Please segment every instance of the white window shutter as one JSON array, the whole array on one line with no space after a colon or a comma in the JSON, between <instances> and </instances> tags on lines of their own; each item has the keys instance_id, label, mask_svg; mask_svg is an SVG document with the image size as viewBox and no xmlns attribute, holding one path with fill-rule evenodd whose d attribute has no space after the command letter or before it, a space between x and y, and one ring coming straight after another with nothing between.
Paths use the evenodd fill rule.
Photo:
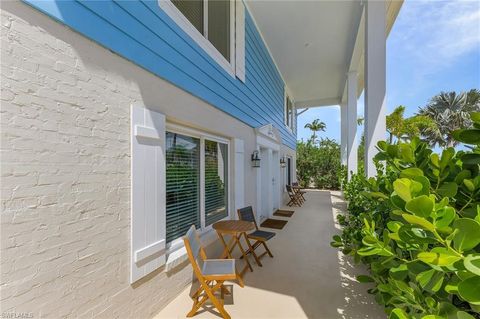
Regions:
<instances>
[{"instance_id":1,"label":"white window shutter","mask_svg":"<svg viewBox=\"0 0 480 319\"><path fill-rule=\"evenodd\" d=\"M236 0L235 2L236 6L235 11L235 71L236 75L241 81L245 82L245 73L246 75L245 66L245 9L244 4L242 0Z\"/></svg>"},{"instance_id":2,"label":"white window shutter","mask_svg":"<svg viewBox=\"0 0 480 319\"><path fill-rule=\"evenodd\" d=\"M131 111L131 219L131 275L130 279L132 283L143 277L165 264L166 219L165 214L166 207L165 182L166 175L165 160L165 115L139 106L132 106Z\"/></svg>"},{"instance_id":3,"label":"white window shutter","mask_svg":"<svg viewBox=\"0 0 480 319\"><path fill-rule=\"evenodd\" d=\"M235 197L235 209L243 208L245 205L245 180L244 182L245 174L245 158L244 145L244 141L240 139L234 139L234 144L235 152L234 163Z\"/></svg>"}]
</instances>

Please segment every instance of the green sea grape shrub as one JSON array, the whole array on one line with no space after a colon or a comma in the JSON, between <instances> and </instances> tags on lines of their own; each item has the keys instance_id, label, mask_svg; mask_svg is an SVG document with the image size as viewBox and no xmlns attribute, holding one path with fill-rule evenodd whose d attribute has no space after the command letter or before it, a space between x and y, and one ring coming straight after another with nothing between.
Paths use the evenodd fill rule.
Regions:
<instances>
[{"instance_id":1,"label":"green sea grape shrub","mask_svg":"<svg viewBox=\"0 0 480 319\"><path fill-rule=\"evenodd\" d=\"M368 265L370 276L359 276L357 280L373 282L375 287L369 290L379 304L383 305L390 318L420 318L424 319L445 318L480 318L480 113L473 113L471 117L473 122L473 128L455 131L454 136L457 141L467 144L466 150L458 151L450 147L437 154L430 149L427 143L415 138L408 143L389 144L383 141L378 144L379 152L374 161L385 163L375 178L368 179L356 174L344 187L344 194L348 204L348 213L338 219L343 228L342 234L334 236L332 246L340 248L345 254L351 255L358 261Z\"/></svg>"}]
</instances>

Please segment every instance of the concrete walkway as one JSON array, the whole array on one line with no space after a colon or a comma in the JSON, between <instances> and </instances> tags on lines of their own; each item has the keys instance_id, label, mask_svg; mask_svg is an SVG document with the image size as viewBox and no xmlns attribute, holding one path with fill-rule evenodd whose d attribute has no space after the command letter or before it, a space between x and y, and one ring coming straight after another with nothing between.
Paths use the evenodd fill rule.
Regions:
<instances>
[{"instance_id":1,"label":"concrete walkway","mask_svg":"<svg viewBox=\"0 0 480 319\"><path fill-rule=\"evenodd\" d=\"M232 283L233 294L225 298L225 308L232 318L375 318L387 318L381 307L374 302L373 297L366 292L369 287L356 281L355 276L361 273L362 267L354 265L349 258L346 258L329 245L332 236L339 231L333 217L346 207L339 192L319 191L309 191L307 195L307 202L300 208L295 208L295 214L290 218L281 218L289 221L284 229L276 231L278 235L268 243L275 258L266 257L262 258L263 268L254 264L254 272L248 272L244 275L245 287L241 289L236 283ZM185 318L193 303L189 295L191 288L189 287L158 314L155 318ZM196 318L219 318L218 314L209 308L194 317Z\"/></svg>"}]
</instances>

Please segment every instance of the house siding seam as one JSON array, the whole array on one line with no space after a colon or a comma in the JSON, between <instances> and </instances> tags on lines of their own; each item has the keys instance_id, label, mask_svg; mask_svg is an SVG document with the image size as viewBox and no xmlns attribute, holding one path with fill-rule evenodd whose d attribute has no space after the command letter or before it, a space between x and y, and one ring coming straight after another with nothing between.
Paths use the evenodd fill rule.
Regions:
<instances>
[{"instance_id":1,"label":"house siding seam","mask_svg":"<svg viewBox=\"0 0 480 319\"><path fill-rule=\"evenodd\" d=\"M247 9L245 16L245 39L246 79L245 83L231 76L220 66L177 25L159 6L157 0L123 1L54 1L22 0L30 5L125 58L211 104L217 108L252 127L257 127L271 123L280 131L283 144L295 150L296 138L284 125L284 83Z\"/></svg>"}]
</instances>

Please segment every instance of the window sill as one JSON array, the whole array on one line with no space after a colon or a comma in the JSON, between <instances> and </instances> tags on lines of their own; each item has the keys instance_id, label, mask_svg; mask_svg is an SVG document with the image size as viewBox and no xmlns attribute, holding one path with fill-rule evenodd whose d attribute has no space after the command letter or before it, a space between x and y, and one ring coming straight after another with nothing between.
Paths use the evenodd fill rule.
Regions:
<instances>
[{"instance_id":1,"label":"window sill","mask_svg":"<svg viewBox=\"0 0 480 319\"><path fill-rule=\"evenodd\" d=\"M188 258L185 246L183 245L179 245L173 249L167 251L167 259L165 267L166 273L171 271L188 260ZM199 236L203 247L207 247L218 239L215 231L211 228Z\"/></svg>"}]
</instances>

